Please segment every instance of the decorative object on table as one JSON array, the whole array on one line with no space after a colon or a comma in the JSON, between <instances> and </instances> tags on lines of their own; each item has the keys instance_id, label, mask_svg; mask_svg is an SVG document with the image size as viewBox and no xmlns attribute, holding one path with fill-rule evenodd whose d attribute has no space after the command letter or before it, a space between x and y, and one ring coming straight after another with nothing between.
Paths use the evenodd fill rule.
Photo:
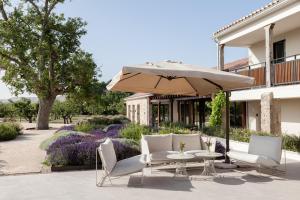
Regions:
<instances>
[{"instance_id":1,"label":"decorative object on table","mask_svg":"<svg viewBox=\"0 0 300 200\"><path fill-rule=\"evenodd\" d=\"M185 144L184 142L180 142L179 149L180 147L180 153L183 153L184 152Z\"/></svg>"},{"instance_id":2,"label":"decorative object on table","mask_svg":"<svg viewBox=\"0 0 300 200\"><path fill-rule=\"evenodd\" d=\"M207 146L209 153L211 152L211 148L210 147L212 146L211 137L208 136L205 142L205 143Z\"/></svg>"}]
</instances>

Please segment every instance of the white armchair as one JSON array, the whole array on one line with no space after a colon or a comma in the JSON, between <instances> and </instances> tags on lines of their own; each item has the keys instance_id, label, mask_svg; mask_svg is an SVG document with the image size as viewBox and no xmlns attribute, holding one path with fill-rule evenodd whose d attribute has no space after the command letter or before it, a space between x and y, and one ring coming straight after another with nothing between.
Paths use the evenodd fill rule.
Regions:
<instances>
[{"instance_id":1,"label":"white armchair","mask_svg":"<svg viewBox=\"0 0 300 200\"><path fill-rule=\"evenodd\" d=\"M145 168L146 164L145 155L140 155L125 159L117 162L117 160L114 148L112 141L108 138L104 143L100 144L100 146L96 151L96 186L100 186L99 187L103 186L105 180L106 180L107 177L112 185L111 178L112 177L118 177L122 176L139 172L142 172L142 182L143 180L143 169ZM104 174L100 182L98 182L98 169L97 154L99 153L102 163L102 167Z\"/></svg>"},{"instance_id":2,"label":"white armchair","mask_svg":"<svg viewBox=\"0 0 300 200\"><path fill-rule=\"evenodd\" d=\"M259 172L261 168L261 167L265 167L275 169L279 166L281 162L282 150L282 138L280 137L264 136L252 135L250 139L248 153L244 152L232 151L228 152L227 154L231 159L247 163L253 164L259 167Z\"/></svg>"}]
</instances>

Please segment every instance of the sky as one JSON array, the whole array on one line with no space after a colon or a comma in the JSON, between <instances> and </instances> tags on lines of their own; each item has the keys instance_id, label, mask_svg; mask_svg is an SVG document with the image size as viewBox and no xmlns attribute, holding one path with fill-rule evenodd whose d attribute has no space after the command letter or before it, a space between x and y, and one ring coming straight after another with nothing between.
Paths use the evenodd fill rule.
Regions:
<instances>
[{"instance_id":1,"label":"sky","mask_svg":"<svg viewBox=\"0 0 300 200\"><path fill-rule=\"evenodd\" d=\"M217 65L217 47L212 37L213 33L223 26L246 15L270 2L272 0L211 0L207 1L201 0L71 0L67 0L64 4L59 5L55 11L64 13L66 17L80 17L88 23L86 27L87 33L81 40L83 49L92 54L96 63L101 70L102 74L101 81L109 81L124 65L144 63L150 61L175 60L190 64L195 64L204 67L212 67ZM237 59L247 57L247 49L243 48L226 48L225 49L225 63ZM0 99L6 99L13 96L8 88L4 83L0 81ZM25 93L21 96L32 96L34 95ZM5 72L1 71L0 76Z\"/></svg>"}]
</instances>

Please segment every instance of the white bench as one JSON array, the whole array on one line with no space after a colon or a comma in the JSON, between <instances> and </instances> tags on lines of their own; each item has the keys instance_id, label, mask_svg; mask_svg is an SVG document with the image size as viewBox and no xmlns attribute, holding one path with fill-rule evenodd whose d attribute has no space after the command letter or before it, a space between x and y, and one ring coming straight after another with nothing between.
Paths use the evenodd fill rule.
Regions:
<instances>
[{"instance_id":1,"label":"white bench","mask_svg":"<svg viewBox=\"0 0 300 200\"><path fill-rule=\"evenodd\" d=\"M251 135L248 151L248 152L229 151L227 154L231 159L255 165L259 167L260 171L261 167L271 168L273 169L279 167L280 163L281 163L282 149L282 138L280 137L265 136Z\"/></svg>"}]
</instances>

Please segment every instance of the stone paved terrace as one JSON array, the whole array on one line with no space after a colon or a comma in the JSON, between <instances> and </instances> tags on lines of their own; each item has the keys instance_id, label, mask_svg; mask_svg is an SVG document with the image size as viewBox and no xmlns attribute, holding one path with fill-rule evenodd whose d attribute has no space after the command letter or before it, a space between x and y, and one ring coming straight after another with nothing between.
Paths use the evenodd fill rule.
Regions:
<instances>
[{"instance_id":1,"label":"stone paved terrace","mask_svg":"<svg viewBox=\"0 0 300 200\"><path fill-rule=\"evenodd\" d=\"M192 175L192 180L184 178L173 178L171 173L164 171L156 171L150 177L148 168L146 172L147 177L144 180L144 185L140 187L139 183L140 179L137 175L123 177L119 179L113 180L114 186L107 185L101 188L95 186L95 171L87 171L67 172L44 174L18 175L16 176L4 176L0 177L0 200L48 200L52 199L59 200L91 200L95 199L108 200L140 200L161 199L180 200L184 199L189 200L199 199L208 200L285 200L299 200L300 196L300 164L289 160L287 174L283 176L269 176L259 177L245 174L245 172L253 174L257 172L244 168L244 173L229 171L219 171L223 178L218 178L206 180L199 176L200 170L189 171Z\"/></svg>"}]
</instances>

